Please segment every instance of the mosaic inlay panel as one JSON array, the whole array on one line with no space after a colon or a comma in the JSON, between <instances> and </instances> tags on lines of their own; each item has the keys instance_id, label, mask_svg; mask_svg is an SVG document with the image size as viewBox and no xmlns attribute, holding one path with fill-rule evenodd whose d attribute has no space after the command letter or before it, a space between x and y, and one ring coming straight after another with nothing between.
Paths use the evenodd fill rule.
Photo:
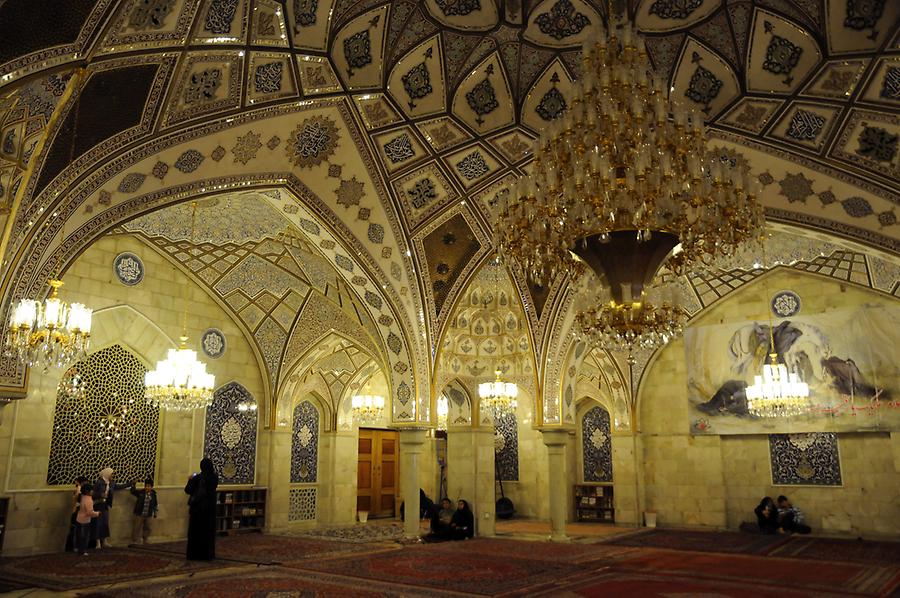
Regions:
<instances>
[{"instance_id":1,"label":"mosaic inlay panel","mask_svg":"<svg viewBox=\"0 0 900 598\"><path fill-rule=\"evenodd\" d=\"M212 460L223 484L252 484L255 479L255 465L257 430L257 411L239 409L240 404L250 404L255 402L252 396L243 386L236 382L231 382L215 391L212 405L207 408L204 447L204 455Z\"/></svg>"},{"instance_id":2,"label":"mosaic inlay panel","mask_svg":"<svg viewBox=\"0 0 900 598\"><path fill-rule=\"evenodd\" d=\"M317 511L317 489L314 487L306 488L292 488L290 491L289 510L288 517L289 521L310 521L316 519Z\"/></svg>"},{"instance_id":3,"label":"mosaic inlay panel","mask_svg":"<svg viewBox=\"0 0 900 598\"><path fill-rule=\"evenodd\" d=\"M143 395L145 368L137 357L118 344L96 352L70 368L64 376L58 390L54 412L49 462L47 473L47 484L69 486L77 476L82 475L93 480L104 467L112 467L117 473L118 481L125 482L154 476L159 415L159 410L146 404ZM72 392L72 388L80 388L84 392Z\"/></svg>"},{"instance_id":4,"label":"mosaic inlay panel","mask_svg":"<svg viewBox=\"0 0 900 598\"><path fill-rule=\"evenodd\" d=\"M772 476L773 485L796 485L841 486L842 482L837 433L805 433L801 434L769 434L769 441Z\"/></svg>"},{"instance_id":5,"label":"mosaic inlay panel","mask_svg":"<svg viewBox=\"0 0 900 598\"><path fill-rule=\"evenodd\" d=\"M613 482L612 457L610 423L610 416L607 410L600 406L595 406L585 413L582 422L583 477L585 482Z\"/></svg>"},{"instance_id":6,"label":"mosaic inlay panel","mask_svg":"<svg viewBox=\"0 0 900 598\"><path fill-rule=\"evenodd\" d=\"M303 401L295 407L293 417L291 461L291 483L313 483L317 481L317 468L319 429L319 414L317 408L309 401Z\"/></svg>"},{"instance_id":7,"label":"mosaic inlay panel","mask_svg":"<svg viewBox=\"0 0 900 598\"><path fill-rule=\"evenodd\" d=\"M506 481L518 481L519 477L518 448L517 422L515 413L501 416L495 423L495 439L496 463L497 469L495 474L498 479Z\"/></svg>"},{"instance_id":8,"label":"mosaic inlay panel","mask_svg":"<svg viewBox=\"0 0 900 598\"><path fill-rule=\"evenodd\" d=\"M205 355L213 359L217 359L224 355L227 345L226 337L222 331L216 328L210 328L204 332L201 338L201 349Z\"/></svg>"}]
</instances>

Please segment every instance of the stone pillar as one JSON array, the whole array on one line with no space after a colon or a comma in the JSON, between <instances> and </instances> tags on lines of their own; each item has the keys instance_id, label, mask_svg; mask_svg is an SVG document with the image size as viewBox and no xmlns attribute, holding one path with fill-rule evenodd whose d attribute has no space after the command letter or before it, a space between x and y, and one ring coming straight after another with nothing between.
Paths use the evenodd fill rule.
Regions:
<instances>
[{"instance_id":1,"label":"stone pillar","mask_svg":"<svg viewBox=\"0 0 900 598\"><path fill-rule=\"evenodd\" d=\"M268 462L267 473L268 489L267 493L266 528L268 532L282 531L287 529L290 503L290 477L292 430L284 425L262 432L268 436Z\"/></svg>"},{"instance_id":2,"label":"stone pillar","mask_svg":"<svg viewBox=\"0 0 900 598\"><path fill-rule=\"evenodd\" d=\"M448 431L448 496L454 501L464 499L469 503L474 513L476 533L480 536L495 536L496 495L494 444L494 433L492 428L453 428Z\"/></svg>"},{"instance_id":3,"label":"stone pillar","mask_svg":"<svg viewBox=\"0 0 900 598\"><path fill-rule=\"evenodd\" d=\"M567 499L568 495L565 451L569 435L568 429L542 429L543 443L547 446L548 454L549 478L549 499L551 532L550 541L568 541L565 530L567 515Z\"/></svg>"},{"instance_id":4,"label":"stone pillar","mask_svg":"<svg viewBox=\"0 0 900 598\"><path fill-rule=\"evenodd\" d=\"M423 452L427 429L413 428L411 429L400 429L399 433L400 439L400 452L401 492L405 503L404 530L404 537L413 538L419 537L419 462Z\"/></svg>"},{"instance_id":5,"label":"stone pillar","mask_svg":"<svg viewBox=\"0 0 900 598\"><path fill-rule=\"evenodd\" d=\"M332 524L353 524L356 516L358 444L358 434L353 429L323 432L320 437L319 502L319 521Z\"/></svg>"}]
</instances>

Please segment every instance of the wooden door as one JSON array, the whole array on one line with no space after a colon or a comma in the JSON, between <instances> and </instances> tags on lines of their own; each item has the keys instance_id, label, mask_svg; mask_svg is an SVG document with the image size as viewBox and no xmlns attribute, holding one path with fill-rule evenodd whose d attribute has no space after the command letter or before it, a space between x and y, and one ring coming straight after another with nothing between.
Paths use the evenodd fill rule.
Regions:
<instances>
[{"instance_id":1,"label":"wooden door","mask_svg":"<svg viewBox=\"0 0 900 598\"><path fill-rule=\"evenodd\" d=\"M395 497L397 493L399 462L399 435L398 431L366 429L359 429L357 511L369 511L369 518L393 517L395 513Z\"/></svg>"}]
</instances>

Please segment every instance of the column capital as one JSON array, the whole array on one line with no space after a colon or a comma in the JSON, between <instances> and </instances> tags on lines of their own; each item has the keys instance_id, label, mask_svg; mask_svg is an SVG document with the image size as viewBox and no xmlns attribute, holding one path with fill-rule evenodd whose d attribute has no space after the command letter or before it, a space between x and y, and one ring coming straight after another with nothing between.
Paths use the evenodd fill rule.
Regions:
<instances>
[{"instance_id":1,"label":"column capital","mask_svg":"<svg viewBox=\"0 0 900 598\"><path fill-rule=\"evenodd\" d=\"M399 437L401 445L422 445L426 442L427 432L431 429L426 427L414 427L398 427Z\"/></svg>"},{"instance_id":2,"label":"column capital","mask_svg":"<svg viewBox=\"0 0 900 598\"><path fill-rule=\"evenodd\" d=\"M542 435L543 443L547 446L560 446L565 445L568 441L571 431L564 428L553 427L553 428L544 427L542 428L538 428Z\"/></svg>"}]
</instances>

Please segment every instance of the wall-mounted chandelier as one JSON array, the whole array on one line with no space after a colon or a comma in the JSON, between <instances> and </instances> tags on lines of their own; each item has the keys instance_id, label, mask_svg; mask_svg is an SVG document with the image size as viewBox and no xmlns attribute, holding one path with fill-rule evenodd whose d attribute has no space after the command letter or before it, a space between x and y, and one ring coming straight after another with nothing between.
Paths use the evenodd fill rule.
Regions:
<instances>
[{"instance_id":1,"label":"wall-mounted chandelier","mask_svg":"<svg viewBox=\"0 0 900 598\"><path fill-rule=\"evenodd\" d=\"M155 369L145 374L145 398L150 405L172 411L188 411L207 407L212 403L215 384L215 377L206 371L206 365L197 360L197 352L187 348L187 309L189 284L184 285L182 332L178 349L170 349L166 359L158 362ZM194 238L196 214L196 202L192 202L191 240Z\"/></svg>"},{"instance_id":2,"label":"wall-mounted chandelier","mask_svg":"<svg viewBox=\"0 0 900 598\"><path fill-rule=\"evenodd\" d=\"M741 246L760 238L764 219L757 197L757 185L743 160L706 147L702 115L669 98L663 79L653 75L643 41L621 17L618 24L591 32L583 48L581 80L575 85L568 112L549 126L533 144L532 174L519 178L498 201L498 217L494 228L501 254L515 260L531 279L546 284L562 272L583 273L586 266L605 283L610 297L605 304L580 312L577 323L585 337L608 349L659 347L681 331L686 313L670 301L653 302L645 291L664 263L676 275L735 255Z\"/></svg>"},{"instance_id":3,"label":"wall-mounted chandelier","mask_svg":"<svg viewBox=\"0 0 900 598\"><path fill-rule=\"evenodd\" d=\"M351 401L351 407L354 419L361 425L370 425L382 420L384 416L384 411L386 402L383 396L372 393L368 381L363 392L352 396Z\"/></svg>"},{"instance_id":4,"label":"wall-mounted chandelier","mask_svg":"<svg viewBox=\"0 0 900 598\"><path fill-rule=\"evenodd\" d=\"M498 369L495 373L495 380L492 382L479 383L478 390L481 408L491 415L495 422L502 417L516 412L517 404L518 386L514 383L510 383L502 381L501 376L502 372Z\"/></svg>"}]
</instances>

